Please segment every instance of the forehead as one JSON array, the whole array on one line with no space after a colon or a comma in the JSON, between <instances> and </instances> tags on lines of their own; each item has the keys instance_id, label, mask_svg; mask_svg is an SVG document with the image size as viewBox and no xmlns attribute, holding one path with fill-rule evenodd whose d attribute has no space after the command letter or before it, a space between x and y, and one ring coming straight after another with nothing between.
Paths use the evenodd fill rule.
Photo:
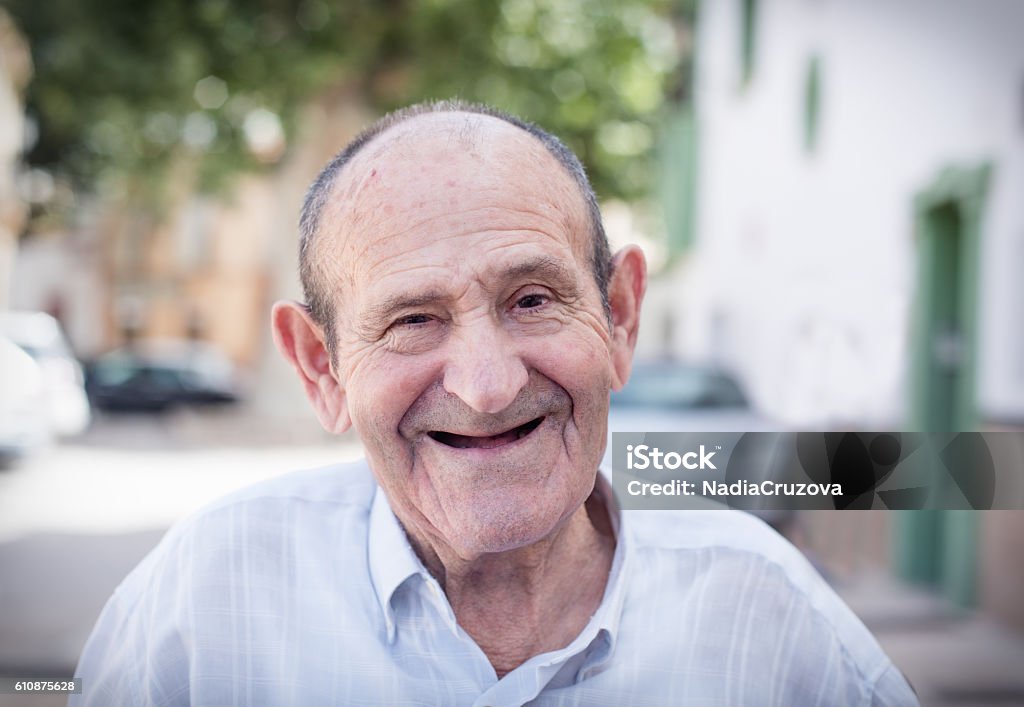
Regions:
<instances>
[{"instance_id":1,"label":"forehead","mask_svg":"<svg viewBox=\"0 0 1024 707\"><path fill-rule=\"evenodd\" d=\"M492 116L455 112L442 112L413 117L387 130L364 147L341 172L333 190L334 202L340 206L353 205L373 189L415 190L428 185L417 175L470 175L483 189L489 181L513 182L525 169L533 178L542 177L550 185L566 192L556 195L570 203L581 199L579 191L565 169L538 139L524 130Z\"/></svg>"},{"instance_id":2,"label":"forehead","mask_svg":"<svg viewBox=\"0 0 1024 707\"><path fill-rule=\"evenodd\" d=\"M332 291L347 284L359 286L372 270L400 261L436 255L458 237L477 236L498 245L506 239L528 241L531 235L555 248L559 244L584 261L588 258L590 242L589 216L581 190L559 161L532 135L495 117L462 113L439 113L416 117L394 127L370 142L340 173L323 212L317 251Z\"/></svg>"}]
</instances>

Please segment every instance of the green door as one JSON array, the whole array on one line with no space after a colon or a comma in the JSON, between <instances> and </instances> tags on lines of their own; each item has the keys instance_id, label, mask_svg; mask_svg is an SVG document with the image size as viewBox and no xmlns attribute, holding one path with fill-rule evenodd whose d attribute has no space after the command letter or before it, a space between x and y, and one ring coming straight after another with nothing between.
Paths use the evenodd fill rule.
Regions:
<instances>
[{"instance_id":1,"label":"green door","mask_svg":"<svg viewBox=\"0 0 1024 707\"><path fill-rule=\"evenodd\" d=\"M912 428L937 433L971 430L976 427L975 380L978 262L981 216L990 169L987 165L972 169L947 168L929 188L921 192L915 201L918 261L914 331L912 347ZM973 511L903 511L896 525L895 556L899 573L912 582L935 587L957 604L967 606L974 602L977 555L977 517Z\"/></svg>"}]
</instances>

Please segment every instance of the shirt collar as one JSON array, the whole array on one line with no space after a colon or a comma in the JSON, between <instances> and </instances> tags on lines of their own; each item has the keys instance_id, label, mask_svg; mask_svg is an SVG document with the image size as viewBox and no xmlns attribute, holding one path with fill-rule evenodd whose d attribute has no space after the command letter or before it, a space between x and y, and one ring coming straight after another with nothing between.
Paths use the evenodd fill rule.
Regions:
<instances>
[{"instance_id":1,"label":"shirt collar","mask_svg":"<svg viewBox=\"0 0 1024 707\"><path fill-rule=\"evenodd\" d=\"M594 636L594 641L603 637L605 646L604 651L595 646L581 670L578 679L583 679L601 670L601 666L606 663L613 653L623 610L630 559L632 554L632 543L628 529L623 526L623 514L615 496L613 489L602 470L597 476L595 493L599 494L607 510L616 540L616 545L607 585L600 605L591 620L590 630L585 629L585 633ZM596 628L596 634L589 633Z\"/></svg>"},{"instance_id":2,"label":"shirt collar","mask_svg":"<svg viewBox=\"0 0 1024 707\"><path fill-rule=\"evenodd\" d=\"M370 574L376 595L384 616L389 642L395 639L395 621L391 600L398 588L411 576L427 572L413 550L404 531L392 510L382 489L377 485L370 512L368 545Z\"/></svg>"},{"instance_id":3,"label":"shirt collar","mask_svg":"<svg viewBox=\"0 0 1024 707\"><path fill-rule=\"evenodd\" d=\"M376 595L384 617L389 642L394 641L396 628L391 600L397 590L409 577L420 575L428 579L427 571L415 553L403 529L392 510L383 490L377 485L370 511L368 545L370 573ZM607 510L616 541L616 546L606 588L601 603L583 633L591 635L591 640L605 634L608 650L601 651L597 661L588 661L585 671L594 672L612 653L623 609L628 559L631 553L629 535L622 527L623 516L611 485L603 472L598 472L594 491L599 495Z\"/></svg>"}]
</instances>

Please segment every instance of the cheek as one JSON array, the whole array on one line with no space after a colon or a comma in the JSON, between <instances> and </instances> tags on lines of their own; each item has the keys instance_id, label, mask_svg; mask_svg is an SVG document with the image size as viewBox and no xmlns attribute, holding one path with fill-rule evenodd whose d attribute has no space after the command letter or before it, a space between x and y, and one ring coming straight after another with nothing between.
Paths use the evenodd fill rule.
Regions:
<instances>
[{"instance_id":1,"label":"cheek","mask_svg":"<svg viewBox=\"0 0 1024 707\"><path fill-rule=\"evenodd\" d=\"M347 392L349 411L356 431L367 445L372 445L376 440L393 439L402 418L417 399L437 378L437 367L428 361L390 354L370 356L356 364L348 378L351 384Z\"/></svg>"},{"instance_id":2,"label":"cheek","mask_svg":"<svg viewBox=\"0 0 1024 707\"><path fill-rule=\"evenodd\" d=\"M573 416L578 422L589 421L606 412L612 376L612 361L607 341L596 332L587 331L571 337L553 337L537 350L535 360L538 371L567 391L572 399L574 408Z\"/></svg>"},{"instance_id":3,"label":"cheek","mask_svg":"<svg viewBox=\"0 0 1024 707\"><path fill-rule=\"evenodd\" d=\"M590 381L609 378L612 370L611 351L608 334L589 325L579 326L567 330L563 336L551 337L546 353L546 358L551 365L574 371L579 377Z\"/></svg>"}]
</instances>

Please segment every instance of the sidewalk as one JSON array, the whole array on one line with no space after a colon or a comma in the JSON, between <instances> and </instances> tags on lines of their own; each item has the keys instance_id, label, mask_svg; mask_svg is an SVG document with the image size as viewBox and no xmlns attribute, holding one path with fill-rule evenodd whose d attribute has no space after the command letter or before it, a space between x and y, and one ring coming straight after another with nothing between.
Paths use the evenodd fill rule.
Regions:
<instances>
[{"instance_id":1,"label":"sidewalk","mask_svg":"<svg viewBox=\"0 0 1024 707\"><path fill-rule=\"evenodd\" d=\"M925 707L1019 707L1024 704L1024 635L1008 630L981 613L959 610L937 597L899 583L890 577L880 574L863 577L854 583L836 586L837 590L873 633L894 662L910 680Z\"/></svg>"}]
</instances>

